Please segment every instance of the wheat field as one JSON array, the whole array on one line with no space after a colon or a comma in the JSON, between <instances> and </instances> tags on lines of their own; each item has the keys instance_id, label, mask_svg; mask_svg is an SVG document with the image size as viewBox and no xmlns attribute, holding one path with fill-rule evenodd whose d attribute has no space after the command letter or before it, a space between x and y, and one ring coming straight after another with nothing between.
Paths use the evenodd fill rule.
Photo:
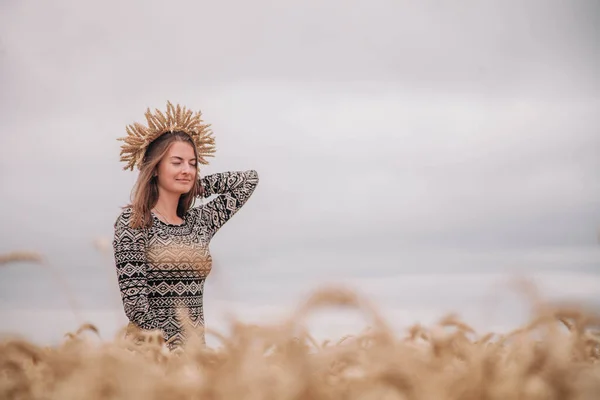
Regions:
<instances>
[{"instance_id":1,"label":"wheat field","mask_svg":"<svg viewBox=\"0 0 600 400\"><path fill-rule=\"evenodd\" d=\"M432 326L413 326L401 335L395 333L373 304L355 292L342 287L329 287L316 290L285 319L271 325L251 325L233 321L228 335L208 330L204 333L218 339L219 346L204 347L193 331L185 348L169 351L158 332L141 332L125 327L111 340L102 340L94 324L84 324L75 332L67 332L62 343L55 346L45 346L5 333L0 340L0 399L80 400L85 399L252 399L295 400L322 399L394 399L519 400L566 399L591 400L600 398L600 315L597 311L575 306L551 306L540 301L535 306L530 323L508 334L501 335L490 332L476 332L456 314L446 316ZM351 308L364 315L371 325L365 331L343 337L335 342L317 342L306 329L304 322L310 314L325 307ZM35 253L13 253L0 257L0 265L22 261L42 262Z\"/></svg>"}]
</instances>

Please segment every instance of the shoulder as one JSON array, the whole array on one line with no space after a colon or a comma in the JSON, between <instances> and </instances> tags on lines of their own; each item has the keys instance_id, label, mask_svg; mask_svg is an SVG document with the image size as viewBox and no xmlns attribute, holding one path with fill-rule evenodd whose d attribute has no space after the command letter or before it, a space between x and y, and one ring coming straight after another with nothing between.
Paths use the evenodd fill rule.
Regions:
<instances>
[{"instance_id":1,"label":"shoulder","mask_svg":"<svg viewBox=\"0 0 600 400\"><path fill-rule=\"evenodd\" d=\"M115 241L123 241L127 242L134 241L147 241L148 229L144 228L136 228L132 227L133 211L131 208L124 208L117 217L114 223L114 235Z\"/></svg>"},{"instance_id":2,"label":"shoulder","mask_svg":"<svg viewBox=\"0 0 600 400\"><path fill-rule=\"evenodd\" d=\"M117 217L113 225L115 229L118 228L131 227L131 224L130 224L132 216L132 211L133 211L131 207L125 207Z\"/></svg>"},{"instance_id":3,"label":"shoulder","mask_svg":"<svg viewBox=\"0 0 600 400\"><path fill-rule=\"evenodd\" d=\"M186 213L186 218L192 221L192 222L196 222L198 218L202 213L202 209L204 205L205 204L200 204L196 205L193 205L195 206L189 208Z\"/></svg>"}]
</instances>

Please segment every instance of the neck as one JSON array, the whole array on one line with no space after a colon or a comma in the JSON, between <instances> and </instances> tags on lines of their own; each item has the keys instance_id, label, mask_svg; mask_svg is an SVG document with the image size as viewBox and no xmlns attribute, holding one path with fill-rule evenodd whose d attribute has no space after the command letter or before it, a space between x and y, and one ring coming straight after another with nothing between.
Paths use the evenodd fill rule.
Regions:
<instances>
[{"instance_id":1,"label":"neck","mask_svg":"<svg viewBox=\"0 0 600 400\"><path fill-rule=\"evenodd\" d=\"M167 192L163 191L159 186L159 194L157 202L153 208L158 210L160 214L172 221L179 219L177 215L177 208L180 197L180 194Z\"/></svg>"}]
</instances>

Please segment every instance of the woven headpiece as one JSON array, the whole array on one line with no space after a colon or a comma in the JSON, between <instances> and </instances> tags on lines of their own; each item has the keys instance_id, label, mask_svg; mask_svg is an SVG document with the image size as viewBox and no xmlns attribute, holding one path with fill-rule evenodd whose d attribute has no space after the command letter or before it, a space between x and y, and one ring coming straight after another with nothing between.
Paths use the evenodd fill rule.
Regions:
<instances>
[{"instance_id":1,"label":"woven headpiece","mask_svg":"<svg viewBox=\"0 0 600 400\"><path fill-rule=\"evenodd\" d=\"M137 122L126 127L128 136L116 139L125 143L121 146L120 160L126 162L125 170L133 170L136 165L139 170L148 145L164 133L180 131L190 135L196 147L198 155L198 162L202 164L209 164L205 157L212 157L216 149L213 134L210 128L210 124L204 124L199 111L195 113L179 105L174 106L168 101L166 115L156 108L154 115L148 108L145 114L148 126L143 125Z\"/></svg>"}]
</instances>

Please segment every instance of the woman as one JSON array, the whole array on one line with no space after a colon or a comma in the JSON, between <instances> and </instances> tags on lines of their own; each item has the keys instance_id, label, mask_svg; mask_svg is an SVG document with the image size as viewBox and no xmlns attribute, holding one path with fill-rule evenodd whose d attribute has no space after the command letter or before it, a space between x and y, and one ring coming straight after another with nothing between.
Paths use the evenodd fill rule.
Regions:
<instances>
[{"instance_id":1,"label":"woman","mask_svg":"<svg viewBox=\"0 0 600 400\"><path fill-rule=\"evenodd\" d=\"M201 115L167 102L167 113L146 111L147 127L137 123L127 127L128 136L118 139L125 142L121 152L121 160L127 163L125 169L139 168L140 172L132 194L132 203L124 209L115 222L113 246L119 286L125 313L131 323L144 330L160 329L169 348L173 349L185 343L185 334L190 328L198 332L204 344L203 288L205 280L211 271L212 259L209 250L210 241L218 230L246 203L258 184L258 176L256 171L218 173L199 178L198 164L207 164L205 157L214 154L214 139L208 125L202 124ZM212 195L218 196L203 206L192 207L196 196L208 197ZM184 320L191 324L184 329Z\"/></svg>"}]
</instances>

